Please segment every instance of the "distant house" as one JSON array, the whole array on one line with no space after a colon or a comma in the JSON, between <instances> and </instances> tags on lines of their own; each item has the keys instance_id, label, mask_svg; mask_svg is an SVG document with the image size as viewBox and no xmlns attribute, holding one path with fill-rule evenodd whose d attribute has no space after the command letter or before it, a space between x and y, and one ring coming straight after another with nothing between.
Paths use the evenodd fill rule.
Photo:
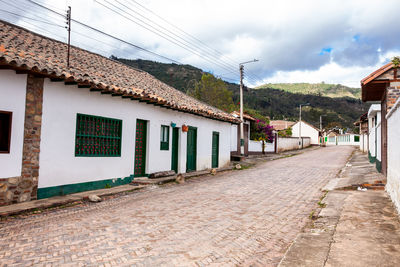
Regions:
<instances>
[{"instance_id":1,"label":"distant house","mask_svg":"<svg viewBox=\"0 0 400 267\"><path fill-rule=\"evenodd\" d=\"M360 144L360 135L358 134L349 133L345 134L333 134L333 131L327 139L326 144L328 146L337 145L341 146L342 145L349 146L347 145L354 146L359 146Z\"/></svg>"},{"instance_id":2,"label":"distant house","mask_svg":"<svg viewBox=\"0 0 400 267\"><path fill-rule=\"evenodd\" d=\"M296 122L283 120L270 120L270 122L269 124L277 131L279 131L287 129L293 126Z\"/></svg>"},{"instance_id":3,"label":"distant house","mask_svg":"<svg viewBox=\"0 0 400 267\"><path fill-rule=\"evenodd\" d=\"M400 213L400 166L399 162L400 156L400 108L400 66L392 62L380 68L361 80L362 92L362 101L380 101L380 114L381 121L376 126L377 143L381 143L381 170L383 174L387 176L387 182L386 189ZM379 134L381 135L379 139Z\"/></svg>"},{"instance_id":4,"label":"distant house","mask_svg":"<svg viewBox=\"0 0 400 267\"><path fill-rule=\"evenodd\" d=\"M360 150L363 152L368 152L368 112L360 116L360 117L354 124L354 125L359 127L360 139Z\"/></svg>"},{"instance_id":5,"label":"distant house","mask_svg":"<svg viewBox=\"0 0 400 267\"><path fill-rule=\"evenodd\" d=\"M319 141L320 133L319 129L308 123L304 121L301 121L301 135L303 137L310 137L311 141L311 145L319 145ZM300 131L300 123L298 122L296 122L292 127L292 137L299 137Z\"/></svg>"},{"instance_id":6,"label":"distant house","mask_svg":"<svg viewBox=\"0 0 400 267\"><path fill-rule=\"evenodd\" d=\"M156 79L151 75L107 58L76 47L71 47L70 67L67 66L67 45L0 20L0 206L13 203L129 183L137 177L143 177L155 172L170 170L181 173L225 166L230 162L231 125L239 123L238 119L227 113L198 101Z\"/></svg>"}]
</instances>

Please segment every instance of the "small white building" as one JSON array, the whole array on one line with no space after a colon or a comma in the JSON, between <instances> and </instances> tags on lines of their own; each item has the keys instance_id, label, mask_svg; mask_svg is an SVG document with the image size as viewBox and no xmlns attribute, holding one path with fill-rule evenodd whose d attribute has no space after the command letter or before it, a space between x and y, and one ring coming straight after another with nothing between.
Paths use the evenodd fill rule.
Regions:
<instances>
[{"instance_id":1,"label":"small white building","mask_svg":"<svg viewBox=\"0 0 400 267\"><path fill-rule=\"evenodd\" d=\"M319 139L320 133L319 129L318 129L312 125L304 121L301 121L301 136L304 137L309 137L310 139L311 145L319 145ZM298 123L297 121L292 127L292 137L299 137L300 125L299 121Z\"/></svg>"},{"instance_id":2,"label":"small white building","mask_svg":"<svg viewBox=\"0 0 400 267\"><path fill-rule=\"evenodd\" d=\"M378 171L381 171L381 104L374 104L370 106L368 113L368 129L369 133L368 144L369 149L368 156L371 163L376 163L376 168L377 166Z\"/></svg>"},{"instance_id":3,"label":"small white building","mask_svg":"<svg viewBox=\"0 0 400 267\"><path fill-rule=\"evenodd\" d=\"M348 134L343 134L328 136L325 137L327 147L328 146L339 145L341 146L346 145L355 146L359 146L360 144L360 135L358 134L354 134L350 133Z\"/></svg>"},{"instance_id":4,"label":"small white building","mask_svg":"<svg viewBox=\"0 0 400 267\"><path fill-rule=\"evenodd\" d=\"M0 130L0 205L107 187L129 183L136 177L143 177L155 172L173 170L178 173L222 167L230 164L231 125L239 122L236 118L220 110L205 104L163 83L147 73L76 47L71 47L70 67L67 67L66 57L67 45L63 43L36 34L14 25L0 21Z\"/></svg>"}]
</instances>

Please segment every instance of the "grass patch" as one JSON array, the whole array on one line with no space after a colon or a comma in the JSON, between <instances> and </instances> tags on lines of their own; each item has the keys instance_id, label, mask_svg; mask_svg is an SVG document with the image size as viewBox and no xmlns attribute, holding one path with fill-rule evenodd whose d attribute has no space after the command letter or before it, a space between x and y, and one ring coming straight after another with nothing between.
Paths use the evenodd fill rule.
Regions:
<instances>
[{"instance_id":1,"label":"grass patch","mask_svg":"<svg viewBox=\"0 0 400 267\"><path fill-rule=\"evenodd\" d=\"M311 213L309 215L309 219L313 220L314 218L315 210L311 211Z\"/></svg>"}]
</instances>

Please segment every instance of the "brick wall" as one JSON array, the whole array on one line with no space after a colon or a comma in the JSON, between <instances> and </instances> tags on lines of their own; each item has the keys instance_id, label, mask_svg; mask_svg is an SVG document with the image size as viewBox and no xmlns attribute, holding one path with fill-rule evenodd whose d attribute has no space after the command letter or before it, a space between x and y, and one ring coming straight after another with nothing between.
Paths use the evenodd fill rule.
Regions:
<instances>
[{"instance_id":1,"label":"brick wall","mask_svg":"<svg viewBox=\"0 0 400 267\"><path fill-rule=\"evenodd\" d=\"M37 198L37 193L39 170L40 139L41 133L42 110L43 96L43 85L44 79L36 77L32 75L28 75L27 81L26 96L25 118L24 127L24 139L21 176L8 178L4 179L0 179L0 206L15 203L29 201Z\"/></svg>"},{"instance_id":2,"label":"brick wall","mask_svg":"<svg viewBox=\"0 0 400 267\"><path fill-rule=\"evenodd\" d=\"M400 82L391 82L389 87L387 89L387 100L386 98L387 104L387 112L391 111L390 110L396 102L396 101L400 95Z\"/></svg>"}]
</instances>

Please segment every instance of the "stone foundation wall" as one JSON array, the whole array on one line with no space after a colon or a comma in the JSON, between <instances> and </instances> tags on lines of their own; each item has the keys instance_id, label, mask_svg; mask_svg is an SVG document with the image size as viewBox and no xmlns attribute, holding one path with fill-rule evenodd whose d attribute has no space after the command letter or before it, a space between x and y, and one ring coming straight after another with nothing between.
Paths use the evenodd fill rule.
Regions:
<instances>
[{"instance_id":1,"label":"stone foundation wall","mask_svg":"<svg viewBox=\"0 0 400 267\"><path fill-rule=\"evenodd\" d=\"M44 79L36 77L32 75L28 75L26 93L25 121L24 124L24 139L21 176L17 177L5 178L0 179L0 206L15 203L28 201L37 199L37 193L39 170L40 141L41 135L42 107L43 99L43 85Z\"/></svg>"}]
</instances>

